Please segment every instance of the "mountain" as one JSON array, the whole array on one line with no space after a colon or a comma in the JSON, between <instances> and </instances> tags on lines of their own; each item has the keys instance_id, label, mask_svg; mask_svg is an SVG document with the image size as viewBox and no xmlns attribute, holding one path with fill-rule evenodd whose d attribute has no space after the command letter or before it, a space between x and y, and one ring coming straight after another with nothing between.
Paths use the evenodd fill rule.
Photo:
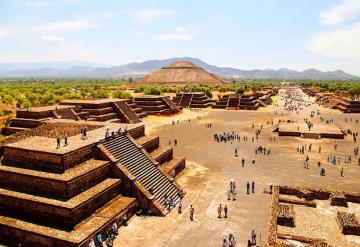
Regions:
<instances>
[{"instance_id":1,"label":"mountain","mask_svg":"<svg viewBox=\"0 0 360 247\"><path fill-rule=\"evenodd\" d=\"M157 69L176 61L183 60L188 61L211 72L227 78L248 79L264 78L275 79L313 79L336 80L356 80L360 79L359 77L347 73L341 70L323 72L312 68L304 71L297 71L284 68L276 70L272 69L258 70L260 69L246 70L228 67L220 67L208 64L199 59L190 57L179 57L160 60L150 60L142 62L135 62L117 66L113 66L100 64L76 61L64 62L30 63L0 63L0 77L18 77L22 78L31 77L37 78L86 77L86 78L97 77L103 78L110 77L141 77Z\"/></svg>"}]
</instances>

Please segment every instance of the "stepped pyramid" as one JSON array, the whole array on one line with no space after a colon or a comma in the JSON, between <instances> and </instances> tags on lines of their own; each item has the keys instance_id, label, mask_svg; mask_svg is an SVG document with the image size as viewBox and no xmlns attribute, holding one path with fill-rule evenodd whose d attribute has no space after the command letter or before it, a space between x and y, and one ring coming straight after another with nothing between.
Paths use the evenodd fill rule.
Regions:
<instances>
[{"instance_id":1,"label":"stepped pyramid","mask_svg":"<svg viewBox=\"0 0 360 247\"><path fill-rule=\"evenodd\" d=\"M190 62L184 61L178 61L170 64L159 69L139 80L134 83L135 86L141 85L145 86L162 85L187 85L202 84L206 84L210 86L217 86L227 82L218 76L207 71L197 66Z\"/></svg>"},{"instance_id":2,"label":"stepped pyramid","mask_svg":"<svg viewBox=\"0 0 360 247\"><path fill-rule=\"evenodd\" d=\"M131 124L90 121L56 120L49 120L47 124L13 135L1 143L0 186L0 243L13 246L20 243L24 246L88 246L90 240L100 233L104 234L115 221L120 227L124 214L129 218L138 210L160 216L166 215L168 211L164 204L164 195L172 197L175 203L179 201L179 186L173 178L185 167L185 159L174 158L172 147L160 148L159 137L149 137L145 135L145 126L141 123ZM68 132L68 146L56 147L55 137ZM81 138L80 129L89 128L86 139ZM116 130L128 128L128 134L118 134ZM110 137L105 139L105 133L109 129Z\"/></svg>"}]
</instances>

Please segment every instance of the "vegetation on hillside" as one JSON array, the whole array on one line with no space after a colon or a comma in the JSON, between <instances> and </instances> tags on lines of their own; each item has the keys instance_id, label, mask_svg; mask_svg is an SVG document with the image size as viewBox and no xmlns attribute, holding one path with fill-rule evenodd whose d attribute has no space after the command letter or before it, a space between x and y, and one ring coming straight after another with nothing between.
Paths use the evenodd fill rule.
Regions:
<instances>
[{"instance_id":1,"label":"vegetation on hillside","mask_svg":"<svg viewBox=\"0 0 360 247\"><path fill-rule=\"evenodd\" d=\"M22 81L0 82L0 103L10 104L15 102L17 107L28 108L32 106L39 106L55 104L62 100L71 99L84 99L115 98L128 98L132 96L124 90L127 83L122 81L76 81L32 81Z\"/></svg>"},{"instance_id":2,"label":"vegetation on hillside","mask_svg":"<svg viewBox=\"0 0 360 247\"><path fill-rule=\"evenodd\" d=\"M350 82L343 81L339 82L335 81L296 81L295 84L302 85L300 86L315 88L319 89L320 92L324 92L341 93L353 95L360 95L360 81L356 81Z\"/></svg>"},{"instance_id":3,"label":"vegetation on hillside","mask_svg":"<svg viewBox=\"0 0 360 247\"><path fill-rule=\"evenodd\" d=\"M16 104L17 107L26 108L33 106L39 106L55 104L62 100L71 99L90 99L113 98L131 98L131 94L126 89L129 82L120 80L81 80L60 80L56 81L42 80L0 81L0 103L7 104ZM215 87L211 87L205 84L182 86L149 86L151 87L140 86L135 89L135 93L142 93L150 95L160 95L164 93L193 92L203 92L211 98L213 91L242 93L246 91L251 91L255 92L271 85L279 85L279 82L274 80L267 80L235 81L235 80L230 83ZM360 95L360 81L356 82L342 81L321 81L299 80L295 80L291 83L302 86L316 88L321 92L330 92L354 95ZM0 112L0 115L6 113Z\"/></svg>"}]
</instances>

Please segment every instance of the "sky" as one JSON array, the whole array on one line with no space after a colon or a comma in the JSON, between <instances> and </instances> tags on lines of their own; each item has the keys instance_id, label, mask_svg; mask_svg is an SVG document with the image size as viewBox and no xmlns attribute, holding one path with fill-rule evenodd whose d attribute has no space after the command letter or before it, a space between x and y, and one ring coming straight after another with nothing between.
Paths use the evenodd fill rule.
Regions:
<instances>
[{"instance_id":1,"label":"sky","mask_svg":"<svg viewBox=\"0 0 360 247\"><path fill-rule=\"evenodd\" d=\"M300 70L315 68L326 71L341 69L360 76L360 0L198 0L28 0L0 0L0 63L21 62L70 61L83 61L111 65L116 65L147 60L189 56L199 58L210 64L245 69L273 69L286 68Z\"/></svg>"}]
</instances>

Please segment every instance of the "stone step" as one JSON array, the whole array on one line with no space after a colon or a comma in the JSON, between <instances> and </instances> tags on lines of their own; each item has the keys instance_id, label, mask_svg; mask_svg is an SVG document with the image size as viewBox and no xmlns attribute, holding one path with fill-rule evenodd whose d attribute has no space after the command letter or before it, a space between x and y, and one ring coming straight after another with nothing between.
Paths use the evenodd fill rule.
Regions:
<instances>
[{"instance_id":1,"label":"stone step","mask_svg":"<svg viewBox=\"0 0 360 247\"><path fill-rule=\"evenodd\" d=\"M5 127L4 130L4 134L7 135L12 135L18 132L20 132L25 131L31 129L29 128L17 127L13 127L9 126L11 127Z\"/></svg>"},{"instance_id":2,"label":"stone step","mask_svg":"<svg viewBox=\"0 0 360 247\"><path fill-rule=\"evenodd\" d=\"M16 246L19 244L19 240L22 240L22 246L27 247L38 246L53 247L51 246L73 247L77 246L82 247L87 247L89 243L90 239L95 239L97 233L104 233L115 221L119 227L122 222L123 215L126 215L128 219L134 214L137 206L137 202L135 198L118 195L110 201L95 211L92 215L81 222L68 231L43 225L35 224L25 220L20 219L7 215L0 215L0 239L11 246Z\"/></svg>"},{"instance_id":3,"label":"stone step","mask_svg":"<svg viewBox=\"0 0 360 247\"><path fill-rule=\"evenodd\" d=\"M166 162L171 160L173 156L173 148L170 146L163 146L165 147L160 147L152 152L150 154L152 158L161 164L165 163Z\"/></svg>"},{"instance_id":4,"label":"stone step","mask_svg":"<svg viewBox=\"0 0 360 247\"><path fill-rule=\"evenodd\" d=\"M16 213L16 214L25 218L31 217L31 219L49 224L58 225L62 225L66 227L72 227L87 217L88 217L97 209L112 199L120 193L121 187L120 188L121 180L119 179L111 179L109 178L74 197L66 201L63 201L52 199L0 188L0 207L6 212Z\"/></svg>"},{"instance_id":5,"label":"stone step","mask_svg":"<svg viewBox=\"0 0 360 247\"><path fill-rule=\"evenodd\" d=\"M102 115L112 113L114 112L114 109L111 107L104 107L106 108L92 109L83 109L84 112L88 112L91 115Z\"/></svg>"},{"instance_id":6,"label":"stone step","mask_svg":"<svg viewBox=\"0 0 360 247\"><path fill-rule=\"evenodd\" d=\"M181 158L173 157L174 158L167 162L166 162L163 164L161 166L168 175L169 173L169 176L174 177L178 175L185 167L185 158Z\"/></svg>"},{"instance_id":7,"label":"stone step","mask_svg":"<svg viewBox=\"0 0 360 247\"><path fill-rule=\"evenodd\" d=\"M147 152L150 152L158 148L159 148L159 136L144 136L137 139L136 138L137 143L141 145Z\"/></svg>"},{"instance_id":8,"label":"stone step","mask_svg":"<svg viewBox=\"0 0 360 247\"><path fill-rule=\"evenodd\" d=\"M0 187L14 189L17 191L34 194L38 194L56 198L68 199L86 190L107 178L110 172L110 162L106 161L91 159L73 168L67 170L63 173L53 173L38 171L10 166L0 165Z\"/></svg>"},{"instance_id":9,"label":"stone step","mask_svg":"<svg viewBox=\"0 0 360 247\"><path fill-rule=\"evenodd\" d=\"M92 118L96 121L107 121L112 119L117 118L117 113L107 113L109 114L97 115L90 115L90 118Z\"/></svg>"}]
</instances>

